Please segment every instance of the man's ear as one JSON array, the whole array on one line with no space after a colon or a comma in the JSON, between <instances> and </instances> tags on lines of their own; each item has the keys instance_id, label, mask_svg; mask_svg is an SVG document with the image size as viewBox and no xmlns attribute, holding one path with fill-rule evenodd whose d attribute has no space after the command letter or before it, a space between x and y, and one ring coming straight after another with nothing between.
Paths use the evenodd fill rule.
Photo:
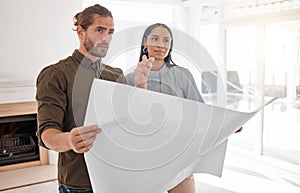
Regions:
<instances>
[{"instance_id":1,"label":"man's ear","mask_svg":"<svg viewBox=\"0 0 300 193\"><path fill-rule=\"evenodd\" d=\"M83 38L85 34L85 30L80 26L78 26L76 32L77 30L77 34L80 39L82 39Z\"/></svg>"}]
</instances>

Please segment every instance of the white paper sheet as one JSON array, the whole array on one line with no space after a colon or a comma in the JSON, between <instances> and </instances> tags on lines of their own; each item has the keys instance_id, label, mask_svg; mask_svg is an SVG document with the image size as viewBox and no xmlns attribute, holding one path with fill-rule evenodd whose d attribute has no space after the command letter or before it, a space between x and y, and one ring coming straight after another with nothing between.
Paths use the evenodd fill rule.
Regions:
<instances>
[{"instance_id":1,"label":"white paper sheet","mask_svg":"<svg viewBox=\"0 0 300 193\"><path fill-rule=\"evenodd\" d=\"M174 186L193 173L198 172L203 172L215 175L221 175L226 147L226 139L238 129L255 114L258 110L250 113L238 112L193 101L150 91L112 82L95 79L92 86L86 114L85 125L97 124L102 128L102 132L97 137L91 150L84 154L94 192L99 193L163 193Z\"/></svg>"}]
</instances>

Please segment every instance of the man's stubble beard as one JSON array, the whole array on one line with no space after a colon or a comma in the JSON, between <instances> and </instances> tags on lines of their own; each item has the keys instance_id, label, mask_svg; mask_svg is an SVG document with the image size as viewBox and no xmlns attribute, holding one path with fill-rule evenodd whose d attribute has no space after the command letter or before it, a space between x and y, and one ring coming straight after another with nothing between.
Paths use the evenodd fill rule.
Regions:
<instances>
[{"instance_id":1,"label":"man's stubble beard","mask_svg":"<svg viewBox=\"0 0 300 193\"><path fill-rule=\"evenodd\" d=\"M97 51L97 47L95 46L94 42L87 37L86 37L83 43L84 46L88 53L93 56L101 58L106 56L107 50L107 49L104 51ZM104 49L103 47L102 49Z\"/></svg>"}]
</instances>

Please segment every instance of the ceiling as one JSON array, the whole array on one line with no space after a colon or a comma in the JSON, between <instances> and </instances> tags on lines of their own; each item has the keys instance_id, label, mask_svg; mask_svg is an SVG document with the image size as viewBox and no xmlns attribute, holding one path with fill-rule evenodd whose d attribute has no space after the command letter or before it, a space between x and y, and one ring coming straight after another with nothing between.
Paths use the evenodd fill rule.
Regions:
<instances>
[{"instance_id":1,"label":"ceiling","mask_svg":"<svg viewBox=\"0 0 300 193\"><path fill-rule=\"evenodd\" d=\"M272 13L285 11L290 10L300 9L300 0L182 0L183 6L188 7L193 7L200 8L202 13L202 20L213 20L219 17L222 12L222 18L230 18L242 16L253 15L259 15L268 13Z\"/></svg>"}]
</instances>

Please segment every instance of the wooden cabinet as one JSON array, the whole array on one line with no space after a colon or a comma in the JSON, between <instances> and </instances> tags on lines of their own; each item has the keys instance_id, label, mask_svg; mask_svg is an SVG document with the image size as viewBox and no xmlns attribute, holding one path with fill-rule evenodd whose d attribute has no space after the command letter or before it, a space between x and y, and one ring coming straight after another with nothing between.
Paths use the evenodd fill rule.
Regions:
<instances>
[{"instance_id":1,"label":"wooden cabinet","mask_svg":"<svg viewBox=\"0 0 300 193\"><path fill-rule=\"evenodd\" d=\"M9 124L11 120L22 119L20 118L31 117L36 117L37 113L37 103L33 101L33 102L8 103L4 104L0 104L0 119L2 123L4 123ZM27 167L43 165L47 165L49 163L48 158L48 152L46 149L39 146L40 147L37 147L39 151L39 159L37 160L31 161L27 161L20 163L16 163L0 166L0 172L5 171L23 168ZM4 137L6 130L2 128L0 132L0 135ZM36 127L35 130L34 132L36 132Z\"/></svg>"}]
</instances>

